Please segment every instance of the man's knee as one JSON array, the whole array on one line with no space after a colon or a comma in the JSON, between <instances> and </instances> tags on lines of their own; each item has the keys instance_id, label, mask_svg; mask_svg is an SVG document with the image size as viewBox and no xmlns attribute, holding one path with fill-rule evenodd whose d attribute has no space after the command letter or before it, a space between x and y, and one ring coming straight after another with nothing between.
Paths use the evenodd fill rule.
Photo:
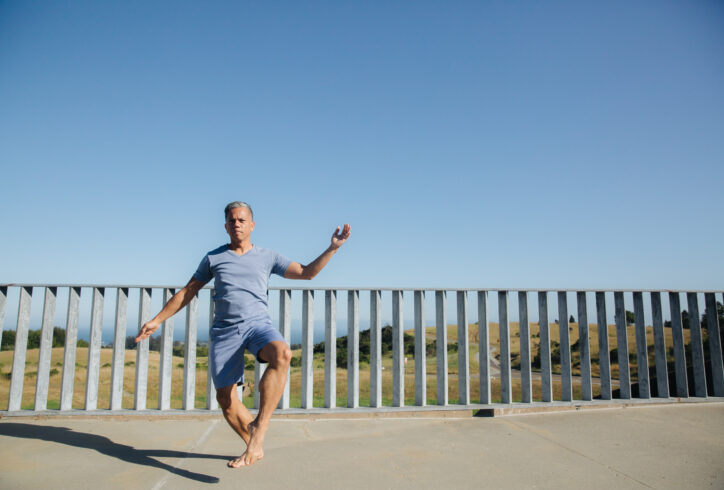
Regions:
<instances>
[{"instance_id":1,"label":"man's knee","mask_svg":"<svg viewBox=\"0 0 724 490\"><path fill-rule=\"evenodd\" d=\"M272 342L266 346L261 354L261 358L269 363L269 366L285 368L289 366L292 358L292 353L288 345L283 342Z\"/></svg>"},{"instance_id":2,"label":"man's knee","mask_svg":"<svg viewBox=\"0 0 724 490\"><path fill-rule=\"evenodd\" d=\"M279 359L280 363L283 367L287 367L290 365L292 357L292 352L289 347L285 344L281 351L279 355Z\"/></svg>"}]
</instances>

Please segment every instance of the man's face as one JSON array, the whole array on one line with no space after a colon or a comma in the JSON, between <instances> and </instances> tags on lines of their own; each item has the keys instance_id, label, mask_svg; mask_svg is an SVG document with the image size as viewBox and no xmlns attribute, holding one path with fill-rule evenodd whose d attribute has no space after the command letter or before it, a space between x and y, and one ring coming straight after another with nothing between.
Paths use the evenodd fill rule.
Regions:
<instances>
[{"instance_id":1,"label":"man's face","mask_svg":"<svg viewBox=\"0 0 724 490\"><path fill-rule=\"evenodd\" d=\"M238 207L230 210L227 214L225 228L232 241L236 241L241 242L247 239L250 235L254 228L254 224L249 209L242 207Z\"/></svg>"}]
</instances>

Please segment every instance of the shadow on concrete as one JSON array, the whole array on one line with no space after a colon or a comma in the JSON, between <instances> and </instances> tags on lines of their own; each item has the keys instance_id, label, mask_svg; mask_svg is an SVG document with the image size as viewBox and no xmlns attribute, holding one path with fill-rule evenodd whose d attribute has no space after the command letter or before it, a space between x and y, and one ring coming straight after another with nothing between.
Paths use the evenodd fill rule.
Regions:
<instances>
[{"instance_id":1,"label":"shadow on concrete","mask_svg":"<svg viewBox=\"0 0 724 490\"><path fill-rule=\"evenodd\" d=\"M202 454L168 450L138 449L131 446L115 443L105 436L74 431L65 427L41 426L19 423L12 423L2 422L0 426L0 435L30 439L36 439L59 443L80 448L91 449L108 456L117 458L126 462L146 466L155 467L186 478L203 483L218 483L219 478L212 476L193 472L171 466L153 458L155 457L186 458L233 459L229 456L206 454Z\"/></svg>"}]
</instances>

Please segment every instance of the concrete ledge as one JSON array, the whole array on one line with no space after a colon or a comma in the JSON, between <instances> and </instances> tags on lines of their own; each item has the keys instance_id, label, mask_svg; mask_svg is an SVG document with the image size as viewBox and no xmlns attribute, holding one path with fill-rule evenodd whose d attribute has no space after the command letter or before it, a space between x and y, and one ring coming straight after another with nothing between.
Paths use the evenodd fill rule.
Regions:
<instances>
[{"instance_id":1,"label":"concrete ledge","mask_svg":"<svg viewBox=\"0 0 724 490\"><path fill-rule=\"evenodd\" d=\"M720 397L694 398L659 398L623 400L605 400L562 402L519 404L491 404L475 411L475 417L494 417L514 415L549 413L587 410L620 409L639 407L666 406L681 404L724 403L724 398Z\"/></svg>"},{"instance_id":2,"label":"concrete ledge","mask_svg":"<svg viewBox=\"0 0 724 490\"><path fill-rule=\"evenodd\" d=\"M724 397L714 397L702 398L693 397L689 398L665 398L614 400L536 402L528 404L519 403L505 404L481 404L440 406L434 405L425 406L391 407L372 408L368 407L352 408L336 408L332 409L320 408L307 409L293 408L275 411L273 419L363 419L386 418L450 418L495 417L531 414L554 413L587 410L621 409L638 407L669 406L680 404L711 404L724 403ZM56 410L36 411L31 410L9 411L0 411L0 418L25 418L34 420L71 418L76 419L89 419L156 420L160 419L179 420L217 418L221 416L221 410L139 410L124 409L126 410L74 410L61 412ZM252 408L251 413L258 412Z\"/></svg>"}]
</instances>

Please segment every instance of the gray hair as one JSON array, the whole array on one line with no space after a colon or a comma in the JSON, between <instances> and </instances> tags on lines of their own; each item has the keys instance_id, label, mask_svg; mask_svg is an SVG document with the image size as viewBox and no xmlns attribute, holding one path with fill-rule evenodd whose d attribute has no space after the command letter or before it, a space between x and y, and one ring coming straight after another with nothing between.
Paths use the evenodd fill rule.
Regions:
<instances>
[{"instance_id":1,"label":"gray hair","mask_svg":"<svg viewBox=\"0 0 724 490\"><path fill-rule=\"evenodd\" d=\"M244 208L248 209L253 221L253 211L250 205L244 202L240 201L235 201L226 205L224 209L224 215L226 220L229 212L233 209L236 208Z\"/></svg>"}]
</instances>

